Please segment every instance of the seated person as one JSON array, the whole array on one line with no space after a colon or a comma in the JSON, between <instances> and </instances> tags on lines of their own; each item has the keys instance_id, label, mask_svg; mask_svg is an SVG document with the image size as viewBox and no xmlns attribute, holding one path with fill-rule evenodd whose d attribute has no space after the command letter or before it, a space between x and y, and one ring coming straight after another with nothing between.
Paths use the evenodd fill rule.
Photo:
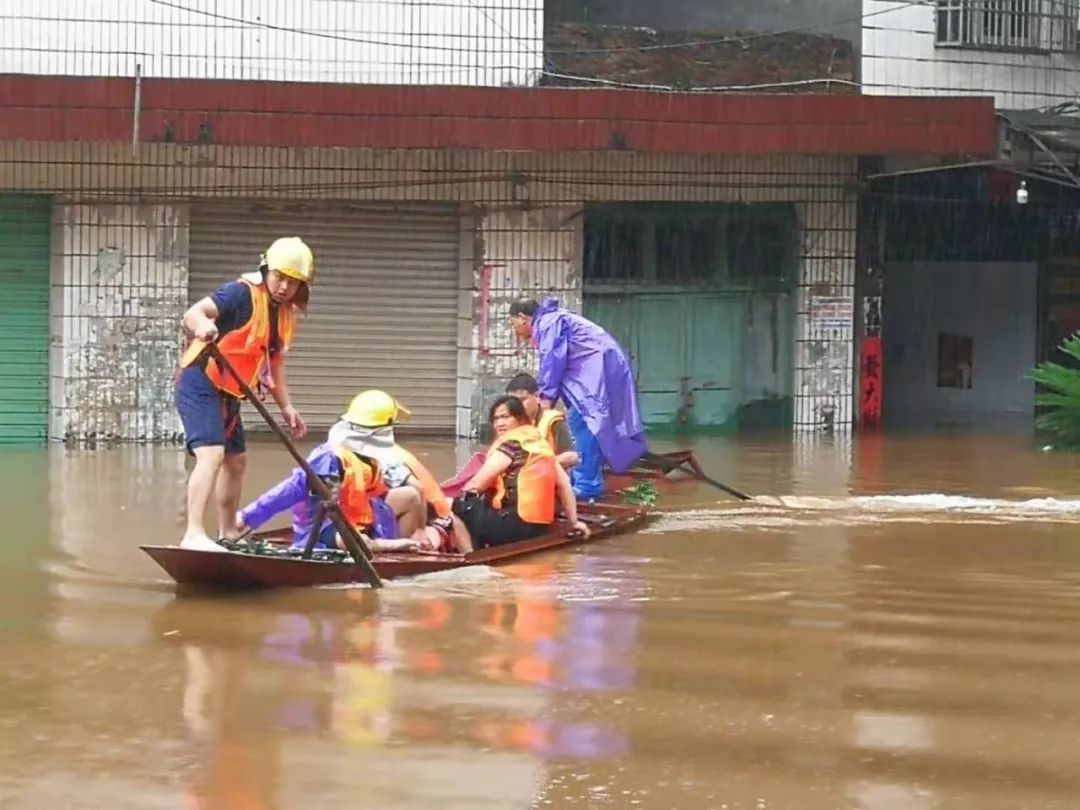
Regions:
<instances>
[{"instance_id":1,"label":"seated person","mask_svg":"<svg viewBox=\"0 0 1080 810\"><path fill-rule=\"evenodd\" d=\"M453 550L451 502L443 493L436 479L416 457L396 442L395 425L411 416L409 411L388 394L379 390L367 390L354 397L347 411L331 429L328 438L330 444L346 448L365 458L374 460L378 464L382 479L392 492L401 491L402 504L408 498L407 513L398 512L404 536L410 536L423 547L432 550Z\"/></svg>"},{"instance_id":2,"label":"seated person","mask_svg":"<svg viewBox=\"0 0 1080 810\"><path fill-rule=\"evenodd\" d=\"M531 422L521 401L514 396L506 395L497 399L490 409L489 418L496 437L481 468L465 485L460 496L453 501L454 529L457 548L464 552L540 537L550 531L555 522L556 494L561 502L568 521L574 529L588 537L588 527L577 518L577 506L567 473L556 462L551 448Z\"/></svg>"},{"instance_id":3,"label":"seated person","mask_svg":"<svg viewBox=\"0 0 1080 810\"><path fill-rule=\"evenodd\" d=\"M405 530L411 530L407 520L419 499L411 488L389 489L382 480L377 462L363 457L345 447L327 442L316 447L306 458L313 470L336 496L342 516L363 538L372 552L413 551L420 546L414 539L400 537ZM310 491L305 472L297 466L291 474L237 514L237 522L242 532L257 529L282 511L291 510L293 519L293 548L303 548L308 541L319 499ZM332 522L327 518L321 526L315 548L345 548Z\"/></svg>"},{"instance_id":4,"label":"seated person","mask_svg":"<svg viewBox=\"0 0 1080 810\"><path fill-rule=\"evenodd\" d=\"M526 414L551 446L558 462L564 469L573 468L580 460L563 412L553 407L542 411L539 400L537 379L527 373L519 373L512 378L506 388L506 393L517 397L525 407Z\"/></svg>"}]
</instances>

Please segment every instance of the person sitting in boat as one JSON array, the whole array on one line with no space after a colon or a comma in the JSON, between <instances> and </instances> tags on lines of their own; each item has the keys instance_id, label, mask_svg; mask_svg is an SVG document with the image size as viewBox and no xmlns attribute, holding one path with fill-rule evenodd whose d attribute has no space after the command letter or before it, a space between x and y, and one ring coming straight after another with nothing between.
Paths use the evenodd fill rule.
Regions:
<instances>
[{"instance_id":1,"label":"person sitting in boat","mask_svg":"<svg viewBox=\"0 0 1080 810\"><path fill-rule=\"evenodd\" d=\"M488 451L483 465L465 485L461 494L453 500L454 529L457 549L464 552L536 538L551 531L556 519L555 503L558 498L573 529L588 537L588 527L577 516L577 504L567 473L556 461L552 449L529 418L521 401L513 395L503 395L494 402L488 415L496 438Z\"/></svg>"},{"instance_id":2,"label":"person sitting in boat","mask_svg":"<svg viewBox=\"0 0 1080 810\"><path fill-rule=\"evenodd\" d=\"M560 466L568 470L574 467L579 461L579 455L577 451L566 420L566 415L557 408L542 409L539 401L537 380L529 373L518 373L511 379L506 388L506 393L517 397L522 403L530 419L550 445Z\"/></svg>"},{"instance_id":3,"label":"person sitting in boat","mask_svg":"<svg viewBox=\"0 0 1080 810\"><path fill-rule=\"evenodd\" d=\"M402 536L403 525L397 515L408 515L417 497L411 489L390 489L383 481L378 463L339 444L328 441L313 449L306 459L312 469L336 496L342 517L360 533L372 552L414 551L420 546L414 538ZM319 500L311 491L304 471L297 466L289 476L237 513L237 523L243 532L257 529L281 512L291 509L293 520L293 548L303 548L308 542ZM332 522L327 518L319 529L315 548L345 548Z\"/></svg>"},{"instance_id":4,"label":"person sitting in boat","mask_svg":"<svg viewBox=\"0 0 1080 810\"><path fill-rule=\"evenodd\" d=\"M410 504L406 514L399 513L404 534L409 535L428 550L453 550L451 502L444 494L437 481L422 462L396 442L395 425L411 417L410 411L385 391L372 389L361 392L352 400L348 409L329 432L328 441L335 446L341 446L378 463L383 481L394 492L401 491L401 502Z\"/></svg>"}]
</instances>

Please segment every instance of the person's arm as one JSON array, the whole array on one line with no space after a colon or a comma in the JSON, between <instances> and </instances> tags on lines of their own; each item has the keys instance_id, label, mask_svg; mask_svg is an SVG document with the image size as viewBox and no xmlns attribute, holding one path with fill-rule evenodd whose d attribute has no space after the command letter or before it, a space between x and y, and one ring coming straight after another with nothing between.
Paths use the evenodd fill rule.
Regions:
<instances>
[{"instance_id":1,"label":"person's arm","mask_svg":"<svg viewBox=\"0 0 1080 810\"><path fill-rule=\"evenodd\" d=\"M218 328L216 322L220 314L217 306L212 297L208 296L199 300L185 311L182 321L185 328L195 339L209 342L215 340L218 334Z\"/></svg>"},{"instance_id":2,"label":"person's arm","mask_svg":"<svg viewBox=\"0 0 1080 810\"><path fill-rule=\"evenodd\" d=\"M559 399L566 367L569 347L563 319L558 317L544 319L550 322L541 326L537 332L537 344L540 360L538 376L538 394L542 408L548 408Z\"/></svg>"},{"instance_id":3,"label":"person's arm","mask_svg":"<svg viewBox=\"0 0 1080 810\"><path fill-rule=\"evenodd\" d=\"M554 435L556 447L557 459L560 466L565 469L570 469L579 463L580 457L578 453L568 426L564 420L558 422L555 428Z\"/></svg>"},{"instance_id":4,"label":"person's arm","mask_svg":"<svg viewBox=\"0 0 1080 810\"><path fill-rule=\"evenodd\" d=\"M578 519L576 497L573 491L569 477L564 469L560 465L555 465L557 493L568 523L586 539L590 533L587 525Z\"/></svg>"},{"instance_id":5,"label":"person's arm","mask_svg":"<svg viewBox=\"0 0 1080 810\"><path fill-rule=\"evenodd\" d=\"M508 469L511 463L511 456L506 454L500 447L500 452L490 454L476 474L465 484L464 490L477 493L482 493L490 489L500 475Z\"/></svg>"},{"instance_id":6,"label":"person's arm","mask_svg":"<svg viewBox=\"0 0 1080 810\"><path fill-rule=\"evenodd\" d=\"M271 359L271 378L273 383L271 393L280 410L283 419L290 429L294 438L303 438L307 431L307 426L297 410L292 404L284 369L284 359L282 355L276 353Z\"/></svg>"},{"instance_id":7,"label":"person's arm","mask_svg":"<svg viewBox=\"0 0 1080 810\"><path fill-rule=\"evenodd\" d=\"M197 339L209 342L216 340L221 333L230 331L251 317L251 294L248 286L240 282L231 282L223 285L211 295L199 300L186 311L182 320L185 329Z\"/></svg>"},{"instance_id":8,"label":"person's arm","mask_svg":"<svg viewBox=\"0 0 1080 810\"><path fill-rule=\"evenodd\" d=\"M238 513L238 524L241 530L257 529L276 515L293 507L307 498L309 493L307 476L301 468L296 467L288 477L266 492ZM339 466L336 458L329 450L307 460L319 478L327 478L339 474Z\"/></svg>"},{"instance_id":9,"label":"person's arm","mask_svg":"<svg viewBox=\"0 0 1080 810\"><path fill-rule=\"evenodd\" d=\"M290 476L264 493L252 503L242 509L238 516L238 524L242 531L249 529L256 530L276 515L291 508L305 499L307 495L307 477L300 468L295 468Z\"/></svg>"}]
</instances>

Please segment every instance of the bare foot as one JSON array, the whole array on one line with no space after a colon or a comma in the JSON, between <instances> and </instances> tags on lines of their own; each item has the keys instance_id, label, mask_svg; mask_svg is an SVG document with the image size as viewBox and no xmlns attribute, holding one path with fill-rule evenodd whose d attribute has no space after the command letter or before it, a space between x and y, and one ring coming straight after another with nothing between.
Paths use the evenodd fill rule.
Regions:
<instances>
[{"instance_id":1,"label":"bare foot","mask_svg":"<svg viewBox=\"0 0 1080 810\"><path fill-rule=\"evenodd\" d=\"M180 543L180 548L187 550L207 551L216 552L226 552L228 551L205 535L188 535L183 538Z\"/></svg>"}]
</instances>

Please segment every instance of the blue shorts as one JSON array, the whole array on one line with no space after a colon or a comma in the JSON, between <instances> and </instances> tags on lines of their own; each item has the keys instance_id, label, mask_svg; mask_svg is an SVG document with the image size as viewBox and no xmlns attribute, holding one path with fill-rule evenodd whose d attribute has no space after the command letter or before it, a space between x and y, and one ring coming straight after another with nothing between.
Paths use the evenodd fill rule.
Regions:
<instances>
[{"instance_id":1,"label":"blue shorts","mask_svg":"<svg viewBox=\"0 0 1080 810\"><path fill-rule=\"evenodd\" d=\"M185 446L190 454L198 447L213 446L223 446L226 454L233 455L244 453L246 449L245 435L240 412L240 400L217 391L201 367L189 367L182 372L175 386L175 403L185 432Z\"/></svg>"}]
</instances>

